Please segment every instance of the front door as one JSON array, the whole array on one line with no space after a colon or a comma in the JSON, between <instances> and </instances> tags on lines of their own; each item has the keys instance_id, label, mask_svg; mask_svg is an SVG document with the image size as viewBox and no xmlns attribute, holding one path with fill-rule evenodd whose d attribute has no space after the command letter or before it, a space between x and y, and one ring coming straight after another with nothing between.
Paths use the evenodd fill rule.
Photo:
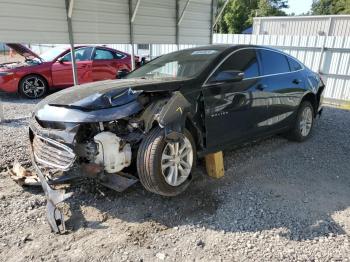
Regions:
<instances>
[{"instance_id":1,"label":"front door","mask_svg":"<svg viewBox=\"0 0 350 262\"><path fill-rule=\"evenodd\" d=\"M205 105L205 121L206 129L207 147L211 148L224 145L230 143L242 141L250 138L263 131L258 124L266 119L267 109L267 101L265 92L261 91L266 86L265 79L260 77L260 71L255 48L246 48L234 52L213 74L203 88L203 94ZM220 72L229 70L232 70L245 72L243 80L236 82L221 82L216 79Z\"/></svg>"},{"instance_id":2,"label":"front door","mask_svg":"<svg viewBox=\"0 0 350 262\"><path fill-rule=\"evenodd\" d=\"M64 57L52 64L52 79L54 87L62 88L69 87L74 85L72 67L71 58L71 54L69 51ZM91 47L78 48L80 49L75 50L75 55L77 68L78 82L80 84L87 83L92 81L92 65L91 56L93 48Z\"/></svg>"}]
</instances>

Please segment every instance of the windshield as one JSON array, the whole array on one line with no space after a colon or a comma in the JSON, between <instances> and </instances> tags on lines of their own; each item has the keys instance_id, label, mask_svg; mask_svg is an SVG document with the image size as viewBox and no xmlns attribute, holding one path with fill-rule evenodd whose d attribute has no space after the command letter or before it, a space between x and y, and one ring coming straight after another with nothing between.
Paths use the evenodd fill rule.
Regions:
<instances>
[{"instance_id":1,"label":"windshield","mask_svg":"<svg viewBox=\"0 0 350 262\"><path fill-rule=\"evenodd\" d=\"M219 53L219 51L214 49L200 50L185 50L172 53L162 56L156 59L151 61L145 65L129 74L126 78L137 78L158 79L165 78L178 79L191 78L196 76L202 72L213 60Z\"/></svg>"},{"instance_id":2,"label":"windshield","mask_svg":"<svg viewBox=\"0 0 350 262\"><path fill-rule=\"evenodd\" d=\"M56 48L50 49L41 54L40 56L43 60L44 61L48 62L51 61L61 54L63 52L67 50L67 48L65 47L60 47Z\"/></svg>"}]
</instances>

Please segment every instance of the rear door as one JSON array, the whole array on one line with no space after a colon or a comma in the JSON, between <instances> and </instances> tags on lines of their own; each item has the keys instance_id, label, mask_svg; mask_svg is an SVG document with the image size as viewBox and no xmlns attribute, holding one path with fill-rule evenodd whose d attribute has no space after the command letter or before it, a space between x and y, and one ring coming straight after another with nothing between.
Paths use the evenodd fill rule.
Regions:
<instances>
[{"instance_id":1,"label":"rear door","mask_svg":"<svg viewBox=\"0 0 350 262\"><path fill-rule=\"evenodd\" d=\"M303 92L304 87L304 83L301 71L302 67L297 61L293 60L296 64L289 61L291 58L277 51L266 49L259 49L258 52L262 70L262 74L266 81L267 85L265 86L264 91L268 96L268 117L261 125L266 126L269 131L274 131L285 127L289 125L293 119L295 112L299 103L300 96Z\"/></svg>"},{"instance_id":2,"label":"rear door","mask_svg":"<svg viewBox=\"0 0 350 262\"><path fill-rule=\"evenodd\" d=\"M53 86L60 88L68 87L74 85L72 69L71 54L69 51L61 60L62 61L57 61L52 64L52 74ZM77 68L78 82L80 84L87 83L92 81L92 63L91 58L93 47L85 47L83 48L79 48L75 50L75 55Z\"/></svg>"},{"instance_id":3,"label":"rear door","mask_svg":"<svg viewBox=\"0 0 350 262\"><path fill-rule=\"evenodd\" d=\"M222 145L233 142L243 141L255 136L263 131L258 124L266 119L266 101L264 93L260 91L261 87L265 85L264 79L260 77L259 66L255 48L245 48L235 52L223 62L207 82L203 88L203 93L205 105L205 117L207 144L209 148ZM236 70L244 72L244 77L242 81L236 82L215 82L215 78L221 71Z\"/></svg>"},{"instance_id":4,"label":"rear door","mask_svg":"<svg viewBox=\"0 0 350 262\"><path fill-rule=\"evenodd\" d=\"M92 70L92 75L93 81L98 81L111 79L115 79L120 66L119 64L120 64L119 60L122 60L123 56L118 56L117 53L111 50L98 47L99 48L96 48L93 55Z\"/></svg>"}]
</instances>

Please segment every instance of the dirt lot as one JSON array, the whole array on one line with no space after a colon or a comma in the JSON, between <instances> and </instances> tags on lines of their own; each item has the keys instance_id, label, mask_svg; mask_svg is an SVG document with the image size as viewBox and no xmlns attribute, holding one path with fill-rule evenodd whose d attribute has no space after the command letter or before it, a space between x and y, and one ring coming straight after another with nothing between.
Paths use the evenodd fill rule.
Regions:
<instances>
[{"instance_id":1,"label":"dirt lot","mask_svg":"<svg viewBox=\"0 0 350 262\"><path fill-rule=\"evenodd\" d=\"M303 144L293 143L279 137L275 137L233 150L225 152L226 176L220 180L214 180L207 177L200 165L196 171L195 180L186 193L174 198L165 198L146 192L139 184L122 193L117 193L96 185L91 181L86 181L81 185L75 183L69 188L77 193L63 206L69 218L67 222L70 232L64 236L50 233L45 214L45 199L40 188L21 188L4 173L0 174L0 261L196 261L348 261L350 256L349 234L350 228L350 112L326 108L322 117L317 123L313 137ZM16 158L22 163L28 165L26 129L30 114L35 102L22 100L17 97L0 94L1 98L6 101L5 114L8 120L0 125L0 173ZM68 203L73 213L68 210Z\"/></svg>"}]
</instances>

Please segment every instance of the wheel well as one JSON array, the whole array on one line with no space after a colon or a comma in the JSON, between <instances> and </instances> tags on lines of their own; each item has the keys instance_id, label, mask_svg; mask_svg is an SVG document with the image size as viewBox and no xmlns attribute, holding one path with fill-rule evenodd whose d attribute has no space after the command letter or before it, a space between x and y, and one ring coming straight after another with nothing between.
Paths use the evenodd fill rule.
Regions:
<instances>
[{"instance_id":1,"label":"wheel well","mask_svg":"<svg viewBox=\"0 0 350 262\"><path fill-rule=\"evenodd\" d=\"M32 76L38 76L44 79L45 82L47 86L47 88L49 88L49 84L48 81L43 75L35 73L32 73L30 74L25 75L19 80L18 85L18 92L20 88L20 85L22 81L25 77Z\"/></svg>"},{"instance_id":2,"label":"wheel well","mask_svg":"<svg viewBox=\"0 0 350 262\"><path fill-rule=\"evenodd\" d=\"M305 101L309 101L313 107L314 111L314 116L316 116L319 103L319 101L316 96L316 95L312 93L307 93L309 94L306 94L303 98L301 102Z\"/></svg>"}]
</instances>

